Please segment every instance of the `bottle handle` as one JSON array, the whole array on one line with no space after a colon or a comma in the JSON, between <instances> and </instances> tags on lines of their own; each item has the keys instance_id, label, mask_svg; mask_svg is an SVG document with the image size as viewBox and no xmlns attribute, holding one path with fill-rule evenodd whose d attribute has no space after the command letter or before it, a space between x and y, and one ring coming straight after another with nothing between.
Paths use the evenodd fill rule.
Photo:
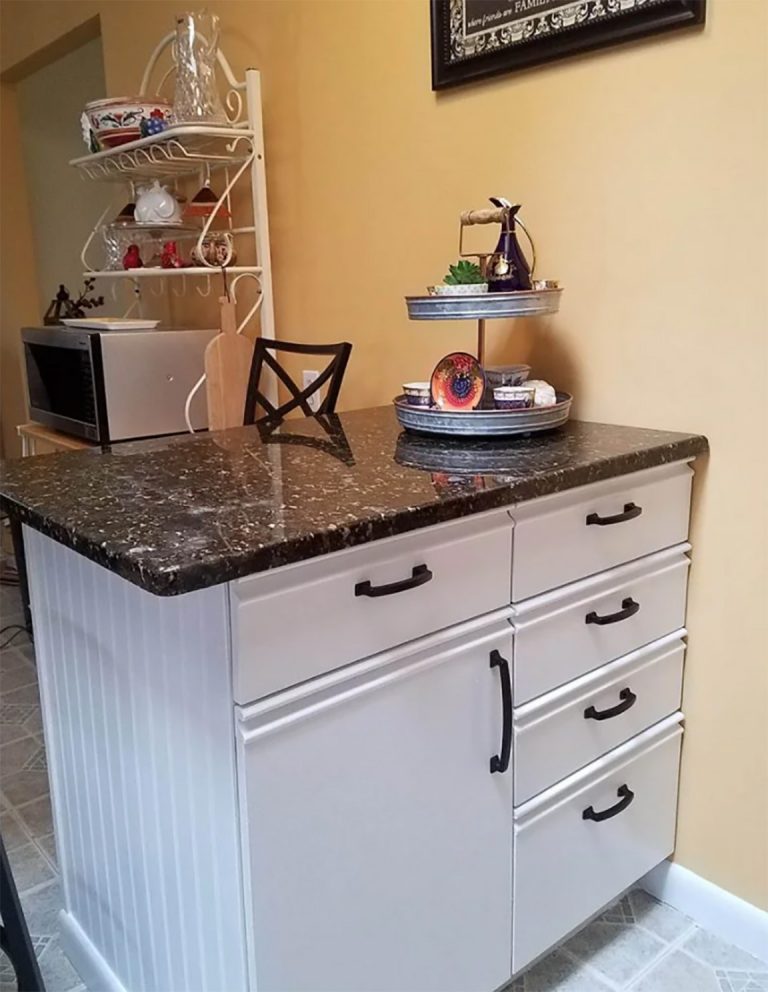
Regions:
<instances>
[{"instance_id":1,"label":"bottle handle","mask_svg":"<svg viewBox=\"0 0 768 992\"><path fill-rule=\"evenodd\" d=\"M528 230L520 218L516 215L515 220L525 234L531 249L531 262L529 267L531 277L534 273L536 264L536 251L535 244Z\"/></svg>"}]
</instances>

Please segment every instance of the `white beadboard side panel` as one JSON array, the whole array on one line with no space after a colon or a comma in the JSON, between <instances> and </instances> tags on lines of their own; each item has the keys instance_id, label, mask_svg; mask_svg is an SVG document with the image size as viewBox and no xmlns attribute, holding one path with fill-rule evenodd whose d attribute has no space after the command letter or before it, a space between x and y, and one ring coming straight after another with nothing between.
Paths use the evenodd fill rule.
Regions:
<instances>
[{"instance_id":1,"label":"white beadboard side panel","mask_svg":"<svg viewBox=\"0 0 768 992\"><path fill-rule=\"evenodd\" d=\"M86 935L71 915L65 911L60 911L59 918L60 944L88 989L100 992L127 992Z\"/></svg>"},{"instance_id":2,"label":"white beadboard side panel","mask_svg":"<svg viewBox=\"0 0 768 992\"><path fill-rule=\"evenodd\" d=\"M155 597L37 532L25 527L33 618L66 911L103 960L121 986L134 992L235 990L246 989L244 924L237 810L228 604L225 585L171 598Z\"/></svg>"}]
</instances>

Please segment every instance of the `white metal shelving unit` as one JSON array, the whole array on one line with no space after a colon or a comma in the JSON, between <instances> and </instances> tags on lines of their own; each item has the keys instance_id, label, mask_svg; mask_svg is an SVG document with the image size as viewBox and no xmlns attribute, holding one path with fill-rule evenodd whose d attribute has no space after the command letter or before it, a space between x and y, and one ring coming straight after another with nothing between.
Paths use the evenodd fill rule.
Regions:
<instances>
[{"instance_id":1,"label":"white metal shelving unit","mask_svg":"<svg viewBox=\"0 0 768 992\"><path fill-rule=\"evenodd\" d=\"M171 239L188 240L195 237L200 250L208 234L229 232L234 246L252 236L256 261L254 265L231 265L232 251L224 261L230 294L237 303L237 289L243 279L258 283L257 300L238 317L238 333L259 313L262 335L274 338L274 314L267 203L260 72L247 68L244 80L238 81L222 51L217 52L218 65L229 89L223 98L229 123L223 126L186 124L174 126L161 133L94 154L85 155L69 162L87 181L131 183L157 179L178 185L179 181L199 177L201 184L215 172L224 188L199 229L189 225L145 228ZM116 300L116 286L128 284L134 292L127 313L141 308L142 286L151 286L152 295L161 295L169 278L176 297L185 295L189 283L200 296L210 296L216 275L221 276L222 266L208 263L176 269L148 267L128 270L107 270L91 263L90 257L107 221L106 211L95 224L81 252L86 277L113 281L113 295ZM161 39L149 59L141 82L140 93L161 93L174 76L173 48L174 32ZM249 179L253 224L232 224L232 193L239 181ZM171 65L162 72L160 62L166 51L171 55Z\"/></svg>"}]
</instances>

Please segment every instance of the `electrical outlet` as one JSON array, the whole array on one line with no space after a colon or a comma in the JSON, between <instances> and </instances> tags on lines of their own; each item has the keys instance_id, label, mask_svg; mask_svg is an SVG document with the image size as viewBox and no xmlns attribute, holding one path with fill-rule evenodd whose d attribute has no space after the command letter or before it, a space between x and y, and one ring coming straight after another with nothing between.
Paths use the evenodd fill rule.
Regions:
<instances>
[{"instance_id":1,"label":"electrical outlet","mask_svg":"<svg viewBox=\"0 0 768 992\"><path fill-rule=\"evenodd\" d=\"M302 382L303 388L307 388L314 380L318 378L319 374L318 370L303 370L302 376L303 376ZM308 402L312 410L315 411L319 408L321 398L320 395L320 391L318 391L309 397Z\"/></svg>"}]
</instances>

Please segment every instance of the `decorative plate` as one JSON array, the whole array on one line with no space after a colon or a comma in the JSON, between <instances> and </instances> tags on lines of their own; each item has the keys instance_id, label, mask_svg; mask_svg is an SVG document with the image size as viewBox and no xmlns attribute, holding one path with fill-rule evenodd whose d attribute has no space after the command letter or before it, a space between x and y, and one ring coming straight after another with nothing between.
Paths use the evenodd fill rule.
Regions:
<instances>
[{"instance_id":1,"label":"decorative plate","mask_svg":"<svg viewBox=\"0 0 768 992\"><path fill-rule=\"evenodd\" d=\"M433 401L441 410L460 411L470 411L478 407L483 397L485 386L485 378L482 368L476 358L467 353L456 352L447 355L439 361L432 374L430 384Z\"/></svg>"}]
</instances>

